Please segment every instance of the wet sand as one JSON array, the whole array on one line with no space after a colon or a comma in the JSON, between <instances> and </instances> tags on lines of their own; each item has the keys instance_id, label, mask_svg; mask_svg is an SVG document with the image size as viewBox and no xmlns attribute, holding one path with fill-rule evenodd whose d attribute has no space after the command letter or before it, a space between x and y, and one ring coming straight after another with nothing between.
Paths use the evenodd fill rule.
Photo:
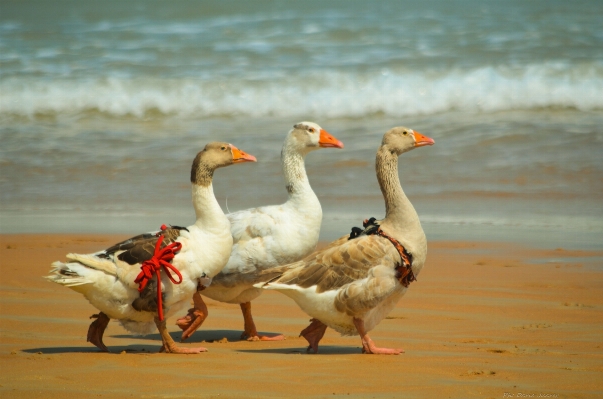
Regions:
<instances>
[{"instance_id":1,"label":"wet sand","mask_svg":"<svg viewBox=\"0 0 603 399\"><path fill-rule=\"evenodd\" d=\"M305 339L296 337L310 319L289 298L269 291L252 303L256 324L261 332L286 334L287 340L280 342L248 342L239 340L243 320L238 307L207 300L210 315L202 328L184 346L205 346L210 352L198 355L156 354L160 341L158 334L142 337L131 336L115 322L109 324L104 341L113 353L103 353L85 341L90 316L96 311L80 294L43 280L54 260L64 259L66 252L86 253L98 250L127 237L114 235L0 235L0 398L121 398L125 397L164 398L210 397L215 398L252 398L301 396L367 398L474 398L533 397L583 398L603 396L603 252L566 250L561 248L538 249L514 244L466 242L431 242L426 266L401 302L371 334L378 346L403 347L407 353L397 356L362 356L358 337L342 337L328 329L318 354L305 354ZM174 338L179 341L180 334L173 317L167 321Z\"/></svg>"}]
</instances>

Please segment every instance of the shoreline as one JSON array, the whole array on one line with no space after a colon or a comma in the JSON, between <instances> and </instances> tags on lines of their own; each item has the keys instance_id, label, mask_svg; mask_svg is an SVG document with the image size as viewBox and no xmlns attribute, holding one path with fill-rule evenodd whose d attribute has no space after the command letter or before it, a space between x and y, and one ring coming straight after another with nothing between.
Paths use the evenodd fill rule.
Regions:
<instances>
[{"instance_id":1,"label":"shoreline","mask_svg":"<svg viewBox=\"0 0 603 399\"><path fill-rule=\"evenodd\" d=\"M563 220L547 224L518 225L514 220L494 222L441 222L425 217L422 222L428 241L474 241L486 244L496 242L514 243L544 249L598 250L603 248L603 226L592 221L592 225L574 226L563 225ZM141 232L157 230L161 224L188 225L191 219L190 212L169 210L166 212L144 212L138 215L126 214L115 212L96 214L72 212L55 212L45 211L27 216L4 213L1 218L0 236L16 234L29 236L58 234L67 235L110 235L128 238ZM383 210L369 210L362 214L352 211L324 209L320 241L329 242L349 233L353 226L360 226L366 215L383 215Z\"/></svg>"},{"instance_id":2,"label":"shoreline","mask_svg":"<svg viewBox=\"0 0 603 399\"><path fill-rule=\"evenodd\" d=\"M377 345L404 348L407 352L399 356L361 356L358 337L342 337L328 329L317 355L305 354L306 341L297 336L310 319L289 298L274 292L265 293L252 303L257 328L264 333L283 333L288 339L281 342L240 342L242 319L239 307L207 300L210 315L203 326L183 346L206 346L210 352L195 356L156 354L160 341L157 333L142 337L132 336L114 322L109 324L104 341L113 353L105 354L86 341L86 332L95 309L79 294L43 280L52 261L63 259L67 252L87 253L107 247L129 235L77 234L0 235L1 276L0 359L4 371L0 376L0 394L16 398L61 398L70 393L83 397L192 397L286 397L299 395L391 398L403 394L409 397L503 397L504 393L549 394L559 397L584 398L603 393L603 356L599 337L603 327L603 251L535 247L501 242L431 241L426 266L394 310L370 333ZM172 317L167 324L177 342L181 334Z\"/></svg>"}]
</instances>

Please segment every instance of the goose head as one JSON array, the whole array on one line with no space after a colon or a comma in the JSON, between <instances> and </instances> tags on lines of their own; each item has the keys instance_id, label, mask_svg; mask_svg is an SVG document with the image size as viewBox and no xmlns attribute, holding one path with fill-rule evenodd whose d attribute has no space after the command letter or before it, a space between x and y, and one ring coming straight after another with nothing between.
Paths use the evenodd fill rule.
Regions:
<instances>
[{"instance_id":1,"label":"goose head","mask_svg":"<svg viewBox=\"0 0 603 399\"><path fill-rule=\"evenodd\" d=\"M207 144L203 150L198 153L193 162L191 170L191 182L199 185L206 186L210 184L213 176L213 172L218 168L245 162L257 162L255 157L240 150L232 144L221 142L212 142Z\"/></svg>"},{"instance_id":2,"label":"goose head","mask_svg":"<svg viewBox=\"0 0 603 399\"><path fill-rule=\"evenodd\" d=\"M395 127L386 132L382 141L382 146L393 154L398 156L405 152L409 151L415 148L435 144L434 140L417 132L412 129L401 126Z\"/></svg>"},{"instance_id":3,"label":"goose head","mask_svg":"<svg viewBox=\"0 0 603 399\"><path fill-rule=\"evenodd\" d=\"M318 124L311 122L301 122L294 125L287 138L287 144L291 146L304 155L311 151L321 148L327 148L331 147L336 148L343 148L344 146L342 142L323 129Z\"/></svg>"}]
</instances>

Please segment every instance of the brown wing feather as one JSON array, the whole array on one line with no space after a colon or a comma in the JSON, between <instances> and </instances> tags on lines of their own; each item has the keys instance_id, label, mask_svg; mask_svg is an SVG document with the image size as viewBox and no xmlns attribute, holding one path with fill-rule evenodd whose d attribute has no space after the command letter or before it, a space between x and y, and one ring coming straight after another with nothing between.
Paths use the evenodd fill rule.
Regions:
<instances>
[{"instance_id":1,"label":"brown wing feather","mask_svg":"<svg viewBox=\"0 0 603 399\"><path fill-rule=\"evenodd\" d=\"M370 269L378 265L391 265L392 271L399 258L396 250L388 240L378 236L370 236L363 236L353 240L337 240L340 245L329 245L326 249L316 252L305 259L290 266L289 270L285 271L281 277L273 281L284 284L295 284L305 288L316 286L319 293L339 288L354 281L367 277Z\"/></svg>"},{"instance_id":2,"label":"brown wing feather","mask_svg":"<svg viewBox=\"0 0 603 399\"><path fill-rule=\"evenodd\" d=\"M395 276L395 270L385 265L379 265L372 268L367 279L362 281L355 281L348 285L337 294L334 303L337 310L354 317L362 317L362 314L375 307L384 300L401 287Z\"/></svg>"},{"instance_id":3,"label":"brown wing feather","mask_svg":"<svg viewBox=\"0 0 603 399\"><path fill-rule=\"evenodd\" d=\"M96 256L108 259L117 252L122 251L117 257L120 260L132 265L143 263L145 261L151 259L154 253L156 243L160 235L164 236L161 248L166 246L175 241L180 234L181 227L173 226L161 231L157 234L147 233L136 236L116 244Z\"/></svg>"},{"instance_id":4,"label":"brown wing feather","mask_svg":"<svg viewBox=\"0 0 603 399\"><path fill-rule=\"evenodd\" d=\"M142 292L140 292L139 297L134 300L131 305L135 310L140 311L155 312L158 310L157 295L157 280L154 276L149 282ZM164 304L163 309L165 312L165 294L166 293L162 292L162 303Z\"/></svg>"},{"instance_id":5,"label":"brown wing feather","mask_svg":"<svg viewBox=\"0 0 603 399\"><path fill-rule=\"evenodd\" d=\"M180 231L186 229L178 226L172 226L155 234L149 233L142 234L116 244L106 250L97 256L107 258L114 256L117 252L122 251L117 258L131 265L140 264L147 260L151 259L154 253L156 244L160 236L164 236L161 248L166 246L175 241L180 234ZM135 310L139 311L156 312L158 308L157 301L157 284L156 277L153 277L139 296L133 301L132 306Z\"/></svg>"},{"instance_id":6,"label":"brown wing feather","mask_svg":"<svg viewBox=\"0 0 603 399\"><path fill-rule=\"evenodd\" d=\"M339 246L343 244L349 240L349 234L339 238L334 241L330 242L327 246L321 249L321 250L325 250L330 249L330 248Z\"/></svg>"}]
</instances>

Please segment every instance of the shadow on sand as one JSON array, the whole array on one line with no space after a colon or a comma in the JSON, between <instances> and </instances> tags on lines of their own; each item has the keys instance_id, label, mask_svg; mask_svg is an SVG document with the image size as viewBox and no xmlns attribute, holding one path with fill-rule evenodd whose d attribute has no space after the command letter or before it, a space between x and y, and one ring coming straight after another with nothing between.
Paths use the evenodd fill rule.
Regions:
<instances>
[{"instance_id":1,"label":"shadow on sand","mask_svg":"<svg viewBox=\"0 0 603 399\"><path fill-rule=\"evenodd\" d=\"M104 341L110 352L119 354L123 351L135 353L155 353L159 351L161 344L161 338L159 333L144 335L139 335L123 334L105 335ZM209 343L221 340L225 338L230 342L234 342L241 341L241 330L212 330L210 331L197 331L184 343L188 344L201 343L205 342ZM58 347L36 348L24 349L23 352L30 353L52 354L63 353L79 353L102 352L92 344L83 342L82 346L72 347ZM110 339L125 339L139 341L151 341L147 344L113 345ZM182 335L181 331L174 331L169 334L175 342L179 343ZM270 333L260 333L262 334L271 335Z\"/></svg>"},{"instance_id":2,"label":"shadow on sand","mask_svg":"<svg viewBox=\"0 0 603 399\"><path fill-rule=\"evenodd\" d=\"M197 331L184 342L189 343L213 342L225 338L230 342L241 341L241 335L242 331L238 330L207 330L203 331ZM129 334L122 334L109 336L112 338L126 339L143 340L162 341L159 332L142 336L138 336ZM174 331L169 334L175 342L180 342L182 334L182 331ZM268 335L272 335L269 332Z\"/></svg>"},{"instance_id":3,"label":"shadow on sand","mask_svg":"<svg viewBox=\"0 0 603 399\"><path fill-rule=\"evenodd\" d=\"M305 347L301 348L269 348L247 349L238 349L237 352L255 354L259 356L263 354L315 355L340 355L360 354L362 349L358 348L345 346L320 346L318 354L314 354L313 352L307 353ZM24 349L23 352L33 354L42 354L46 355L53 354L76 353L104 353L94 346L89 344L89 346L67 347L57 347L35 348ZM120 354L124 351L129 354L153 354L159 352L161 346L155 345L114 345L108 346L109 350L108 354Z\"/></svg>"},{"instance_id":4,"label":"shadow on sand","mask_svg":"<svg viewBox=\"0 0 603 399\"><path fill-rule=\"evenodd\" d=\"M143 354L158 353L161 346L161 336L157 333L141 336L126 334L109 335L105 337L105 343L108 347L111 354L118 354L122 352ZM247 342L240 338L241 330L212 330L210 331L196 331L184 344L212 343L226 338L230 342ZM291 341L293 345L303 345L298 347L278 348L270 348L262 347L262 342L250 342L250 349L234 349L238 352L257 354L315 354L306 350L305 341ZM52 347L23 349L24 353L41 354L80 353L103 353L92 344L83 342L82 346L72 347ZM360 354L362 348L358 347L325 345L319 347L318 355ZM106 339L124 339L138 341L148 341L145 343L140 343L125 345L116 345ZM176 343L180 342L181 331L174 331L169 334ZM264 335L272 335L273 333L260 332Z\"/></svg>"},{"instance_id":5,"label":"shadow on sand","mask_svg":"<svg viewBox=\"0 0 603 399\"><path fill-rule=\"evenodd\" d=\"M277 348L239 349L238 352L246 353L269 354L291 354L314 355L318 356L323 355L338 355L361 354L361 347L337 346L330 346L326 345L324 346L320 346L317 355L313 351L307 352L306 347L296 348Z\"/></svg>"},{"instance_id":6,"label":"shadow on sand","mask_svg":"<svg viewBox=\"0 0 603 399\"><path fill-rule=\"evenodd\" d=\"M24 349L22 352L34 354L51 354L74 353L105 353L93 345L88 343L88 346L68 347L56 347L36 348ZM119 354L125 351L127 353L133 353L146 354L159 352L160 347L156 345L110 345L108 354Z\"/></svg>"}]
</instances>

